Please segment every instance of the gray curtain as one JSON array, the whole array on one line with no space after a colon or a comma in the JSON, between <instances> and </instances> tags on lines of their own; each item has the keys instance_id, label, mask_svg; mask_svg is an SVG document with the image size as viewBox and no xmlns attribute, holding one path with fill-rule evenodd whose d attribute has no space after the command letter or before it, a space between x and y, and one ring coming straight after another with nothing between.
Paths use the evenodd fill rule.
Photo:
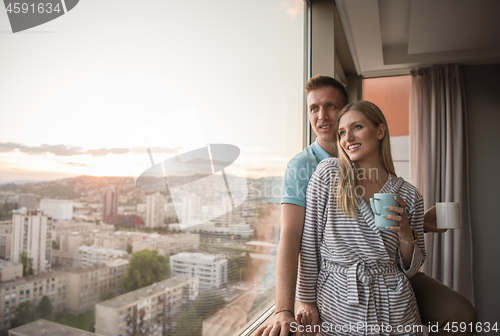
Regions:
<instances>
[{"instance_id":1,"label":"gray curtain","mask_svg":"<svg viewBox=\"0 0 500 336\"><path fill-rule=\"evenodd\" d=\"M426 210L438 202L459 202L461 210L461 229L449 230L445 233L426 233L425 238L427 259L423 266L424 272L464 295L474 304L474 298L472 278L472 244L469 214L468 162L467 153L466 108L464 87L462 71L459 65L438 65L428 68L411 71L410 108L410 151L411 181L422 192Z\"/></svg>"}]
</instances>

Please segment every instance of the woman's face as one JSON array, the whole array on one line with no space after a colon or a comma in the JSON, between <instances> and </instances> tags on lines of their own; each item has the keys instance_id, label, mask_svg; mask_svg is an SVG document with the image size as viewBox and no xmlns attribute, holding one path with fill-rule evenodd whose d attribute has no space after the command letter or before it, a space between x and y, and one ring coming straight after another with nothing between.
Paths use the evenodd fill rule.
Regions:
<instances>
[{"instance_id":1,"label":"woman's face","mask_svg":"<svg viewBox=\"0 0 500 336\"><path fill-rule=\"evenodd\" d=\"M369 163L376 163L372 160L379 160L379 146L380 140L385 136L385 125L382 124L377 127L368 120L363 113L355 110L351 110L344 114L339 121L338 130L338 137L341 146L350 159L352 161L357 162L360 164L364 162Z\"/></svg>"}]
</instances>

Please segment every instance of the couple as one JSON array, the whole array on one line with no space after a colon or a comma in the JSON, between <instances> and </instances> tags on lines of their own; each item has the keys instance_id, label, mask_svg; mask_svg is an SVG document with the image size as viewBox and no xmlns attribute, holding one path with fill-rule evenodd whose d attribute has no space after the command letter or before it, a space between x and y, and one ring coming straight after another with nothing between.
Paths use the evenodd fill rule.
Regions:
<instances>
[{"instance_id":1,"label":"couple","mask_svg":"<svg viewBox=\"0 0 500 336\"><path fill-rule=\"evenodd\" d=\"M373 103L361 102L347 105L347 91L341 83L330 77L317 75L308 81L306 88L310 122L319 139L289 162L286 173L282 204L281 233L277 259L275 316L269 323L258 330L255 335L285 335L296 330L296 321L305 326L321 325L324 329L316 331L326 335L389 334L420 335L419 330L397 332L398 325L411 327L421 324L438 324L439 334L456 335L442 331L447 322L475 322L476 315L473 307L464 297L437 281L417 271L426 257L422 230L437 232L434 206L426 213L424 221L422 196L412 185L396 177L390 153L389 134L384 116ZM387 217L399 222L400 226L380 231L374 227L372 211L367 204L370 197L379 192L398 194L399 207L388 208L399 215ZM301 304L295 319L294 312L294 296L298 272L297 299ZM349 174L356 168L368 172L370 168L378 173L365 175ZM359 326L358 329L340 329L350 325ZM300 265L298 261L299 246L301 251ZM303 193L307 188L307 204ZM375 328L386 325L385 331Z\"/></svg>"}]
</instances>

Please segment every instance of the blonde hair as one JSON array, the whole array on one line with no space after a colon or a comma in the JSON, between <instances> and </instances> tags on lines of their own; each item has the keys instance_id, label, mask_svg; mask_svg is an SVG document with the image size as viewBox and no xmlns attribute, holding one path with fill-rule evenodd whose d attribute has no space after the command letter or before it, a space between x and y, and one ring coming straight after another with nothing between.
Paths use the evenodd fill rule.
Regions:
<instances>
[{"instance_id":1,"label":"blonde hair","mask_svg":"<svg viewBox=\"0 0 500 336\"><path fill-rule=\"evenodd\" d=\"M357 216L356 211L358 207L358 200L356 194L356 189L359 185L358 174L358 164L352 161L341 146L338 136L339 122L343 115L350 111L357 111L361 113L376 127L382 124L386 125L384 137L379 141L379 152L381 161L384 168L390 174L396 175L391 153L389 131L385 117L379 108L374 104L368 101L361 101L349 104L345 106L337 116L336 121L337 147L338 157L340 169L337 175L338 179L337 194L337 201L339 208L349 216L355 219Z\"/></svg>"}]
</instances>

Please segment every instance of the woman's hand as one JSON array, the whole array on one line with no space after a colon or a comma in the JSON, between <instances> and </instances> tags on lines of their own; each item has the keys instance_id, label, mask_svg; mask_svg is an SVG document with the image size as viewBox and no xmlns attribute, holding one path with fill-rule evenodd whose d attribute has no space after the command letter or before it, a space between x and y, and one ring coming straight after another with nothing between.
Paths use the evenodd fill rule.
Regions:
<instances>
[{"instance_id":1,"label":"woman's hand","mask_svg":"<svg viewBox=\"0 0 500 336\"><path fill-rule=\"evenodd\" d=\"M392 231L396 231L401 239L405 241L409 241L413 240L413 231L409 224L408 215L405 210L406 204L404 200L400 196L395 196L395 200L399 203L400 207L388 206L390 207L384 208L388 211L397 213L399 215L384 215L384 218L391 220L399 221L399 226L393 227L389 226L385 229Z\"/></svg>"},{"instance_id":2,"label":"woman's hand","mask_svg":"<svg viewBox=\"0 0 500 336\"><path fill-rule=\"evenodd\" d=\"M275 315L268 323L257 330L252 336L261 336L259 335L266 336L288 336L290 332L290 324L293 322L297 322L293 315L288 312L283 312Z\"/></svg>"},{"instance_id":3,"label":"woman's hand","mask_svg":"<svg viewBox=\"0 0 500 336\"><path fill-rule=\"evenodd\" d=\"M313 303L301 303L299 308L297 312L297 316L296 318L297 322L305 327L307 326L311 326L311 330L314 330L314 326L321 324L319 316L319 312L316 305ZM313 332L309 333L304 333L308 336L313 336L317 334L317 332Z\"/></svg>"}]
</instances>

